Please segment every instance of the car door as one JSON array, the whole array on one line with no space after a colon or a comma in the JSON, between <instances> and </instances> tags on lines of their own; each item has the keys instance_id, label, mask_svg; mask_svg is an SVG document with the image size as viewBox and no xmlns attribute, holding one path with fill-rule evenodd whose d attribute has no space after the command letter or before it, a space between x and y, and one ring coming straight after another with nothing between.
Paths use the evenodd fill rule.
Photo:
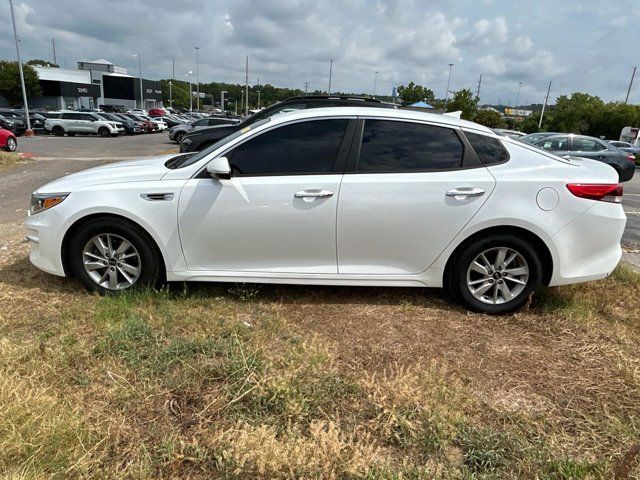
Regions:
<instances>
[{"instance_id":1,"label":"car door","mask_svg":"<svg viewBox=\"0 0 640 480\"><path fill-rule=\"evenodd\" d=\"M205 173L188 180L181 193L179 203L179 231L186 262L190 270L322 274L337 274L336 245L336 213L338 194L347 152L355 126L355 120L346 118L330 118L319 120L299 121L275 127L256 135L224 154L228 159L233 173L229 180L214 180Z\"/></svg>"},{"instance_id":2,"label":"car door","mask_svg":"<svg viewBox=\"0 0 640 480\"><path fill-rule=\"evenodd\" d=\"M595 139L580 137L573 137L570 148L572 157L573 156L588 158L600 160L604 160L607 155L607 148L597 140Z\"/></svg>"},{"instance_id":3,"label":"car door","mask_svg":"<svg viewBox=\"0 0 640 480\"><path fill-rule=\"evenodd\" d=\"M350 156L348 167L341 185L337 217L338 272L342 275L403 275L420 273L428 268L445 248L471 219L489 197L495 185L495 179L479 161L461 132L453 128L406 121L375 119L366 119L360 129L361 141L358 148L351 148L358 154Z\"/></svg>"}]
</instances>

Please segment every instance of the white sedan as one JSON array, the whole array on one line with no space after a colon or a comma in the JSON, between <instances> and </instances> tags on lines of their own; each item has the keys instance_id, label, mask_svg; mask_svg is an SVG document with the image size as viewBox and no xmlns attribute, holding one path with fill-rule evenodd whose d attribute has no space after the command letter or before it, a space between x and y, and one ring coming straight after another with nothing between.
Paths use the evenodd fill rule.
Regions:
<instances>
[{"instance_id":1,"label":"white sedan","mask_svg":"<svg viewBox=\"0 0 640 480\"><path fill-rule=\"evenodd\" d=\"M468 309L490 313L504 313L520 307L539 284L560 285L604 278L611 273L621 258L620 240L626 223L616 171L605 164L589 160L568 160L496 134L480 125L445 116L410 111L356 107L300 110L267 119L234 133L201 152L112 164L65 176L34 191L26 226L32 264L49 273L77 278L89 289L103 293L166 281L207 281L378 286L443 287Z\"/></svg>"}]
</instances>

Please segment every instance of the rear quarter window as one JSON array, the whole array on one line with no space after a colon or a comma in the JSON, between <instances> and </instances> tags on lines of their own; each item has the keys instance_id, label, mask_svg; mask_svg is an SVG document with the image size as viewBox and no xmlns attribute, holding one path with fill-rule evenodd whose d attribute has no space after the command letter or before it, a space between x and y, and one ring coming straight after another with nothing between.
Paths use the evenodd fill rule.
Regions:
<instances>
[{"instance_id":1,"label":"rear quarter window","mask_svg":"<svg viewBox=\"0 0 640 480\"><path fill-rule=\"evenodd\" d=\"M484 135L467 132L463 132L482 163L485 166L503 163L509 160L509 154L502 144L498 139Z\"/></svg>"}]
</instances>

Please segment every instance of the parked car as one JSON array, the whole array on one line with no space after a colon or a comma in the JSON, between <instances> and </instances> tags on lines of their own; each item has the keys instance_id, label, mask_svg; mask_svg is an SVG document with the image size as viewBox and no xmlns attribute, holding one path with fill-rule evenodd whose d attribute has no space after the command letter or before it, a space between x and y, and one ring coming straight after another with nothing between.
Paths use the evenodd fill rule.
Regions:
<instances>
[{"instance_id":1,"label":"parked car","mask_svg":"<svg viewBox=\"0 0 640 480\"><path fill-rule=\"evenodd\" d=\"M151 121L146 119L140 115L132 114L122 114L135 121L141 122L143 125L143 130L147 133L151 133L159 131L159 127L157 123Z\"/></svg>"},{"instance_id":2,"label":"parked car","mask_svg":"<svg viewBox=\"0 0 640 480\"><path fill-rule=\"evenodd\" d=\"M97 113L97 115L105 120L118 122L122 124L127 135L132 135L136 133L140 133L143 127L139 124L132 120L126 117L120 117L113 113L108 113L104 112L102 113Z\"/></svg>"},{"instance_id":3,"label":"parked car","mask_svg":"<svg viewBox=\"0 0 640 480\"><path fill-rule=\"evenodd\" d=\"M45 129L52 132L56 136L65 136L63 135L73 136L77 134L96 134L103 137L116 136L125 132L124 126L119 122L105 120L94 113L88 112L62 111L59 118L47 118L45 121Z\"/></svg>"},{"instance_id":4,"label":"parked car","mask_svg":"<svg viewBox=\"0 0 640 480\"><path fill-rule=\"evenodd\" d=\"M166 123L159 117L151 117L148 115L137 115L140 117L146 120L147 121L152 122L157 125L158 129L153 131L163 131L168 129L168 127Z\"/></svg>"},{"instance_id":5,"label":"parked car","mask_svg":"<svg viewBox=\"0 0 640 480\"><path fill-rule=\"evenodd\" d=\"M42 132L44 129L44 123L45 117L38 113L34 112L30 110L29 114L29 118L31 126L31 129L37 132ZM20 109L12 109L0 108L0 114L10 119L16 119L22 121L26 124L25 115L25 111Z\"/></svg>"},{"instance_id":6,"label":"parked car","mask_svg":"<svg viewBox=\"0 0 640 480\"><path fill-rule=\"evenodd\" d=\"M593 159L607 164L614 168L619 177L619 181L624 182L631 180L635 172L635 157L628 153L620 150L609 143L597 138L587 136L571 134L561 134L544 138L533 144L533 145L560 156L569 157L577 157Z\"/></svg>"},{"instance_id":7,"label":"parked car","mask_svg":"<svg viewBox=\"0 0 640 480\"><path fill-rule=\"evenodd\" d=\"M14 152L17 148L17 141L16 137L12 131L6 129L0 128L0 148L6 151L10 152Z\"/></svg>"},{"instance_id":8,"label":"parked car","mask_svg":"<svg viewBox=\"0 0 640 480\"><path fill-rule=\"evenodd\" d=\"M211 117L197 120L190 124L180 124L169 129L169 138L179 144L184 136L197 130L208 127L213 126L236 125L238 120L223 118L225 117Z\"/></svg>"},{"instance_id":9,"label":"parked car","mask_svg":"<svg viewBox=\"0 0 640 480\"><path fill-rule=\"evenodd\" d=\"M128 113L139 115L147 115L147 111L144 109L130 109L132 110L128 110L127 114Z\"/></svg>"},{"instance_id":10,"label":"parked car","mask_svg":"<svg viewBox=\"0 0 640 480\"><path fill-rule=\"evenodd\" d=\"M101 109L105 112L110 113L124 113L129 109L123 105L99 105L100 109Z\"/></svg>"},{"instance_id":11,"label":"parked car","mask_svg":"<svg viewBox=\"0 0 640 480\"><path fill-rule=\"evenodd\" d=\"M134 126L134 133L147 133L148 130L146 121L141 120L134 116L132 117L127 114L119 113L112 114L117 118L121 119L123 122L128 121L133 122Z\"/></svg>"},{"instance_id":12,"label":"parked car","mask_svg":"<svg viewBox=\"0 0 640 480\"><path fill-rule=\"evenodd\" d=\"M27 127L25 122L23 119L12 117L8 117L1 113L0 114L0 128L8 130L12 132L16 136L21 136L25 132Z\"/></svg>"},{"instance_id":13,"label":"parked car","mask_svg":"<svg viewBox=\"0 0 640 480\"><path fill-rule=\"evenodd\" d=\"M413 111L366 108L326 108L294 112L263 119L196 154L171 155L107 165L68 175L37 189L32 196L26 226L31 262L43 271L62 276L75 276L90 290L108 294L137 286L154 286L161 278L171 281L205 281L384 286L443 287L468 309L494 314L509 312L522 306L539 284L562 285L604 278L613 272L621 257L620 241L627 221L621 205L622 188L614 171L603 163L585 159L577 163L496 134L486 127L450 117Z\"/></svg>"},{"instance_id":14,"label":"parked car","mask_svg":"<svg viewBox=\"0 0 640 480\"><path fill-rule=\"evenodd\" d=\"M173 116L174 115L167 114L167 115L160 117L156 117L161 119L166 123L169 128L176 126L185 124L185 122Z\"/></svg>"},{"instance_id":15,"label":"parked car","mask_svg":"<svg viewBox=\"0 0 640 480\"><path fill-rule=\"evenodd\" d=\"M192 152L204 149L225 137L237 131L245 128L259 121L277 114L306 109L324 107L356 106L363 107L373 107L396 108L369 97L338 96L320 95L303 96L291 97L269 107L263 109L258 113L234 125L218 126L200 129L182 138L180 145L180 152Z\"/></svg>"},{"instance_id":16,"label":"parked car","mask_svg":"<svg viewBox=\"0 0 640 480\"><path fill-rule=\"evenodd\" d=\"M168 113L165 109L161 108L151 108L153 109L149 109L148 114L149 116L154 117L161 117L167 114Z\"/></svg>"},{"instance_id":17,"label":"parked car","mask_svg":"<svg viewBox=\"0 0 640 480\"><path fill-rule=\"evenodd\" d=\"M538 132L522 136L516 139L526 143L534 144L541 139L556 135L561 135L561 132Z\"/></svg>"},{"instance_id":18,"label":"parked car","mask_svg":"<svg viewBox=\"0 0 640 480\"><path fill-rule=\"evenodd\" d=\"M610 144L619 149L625 152L627 152L637 156L638 155L640 155L640 146L636 145L633 145L627 142L618 141L614 141L612 140L607 142L611 143Z\"/></svg>"}]
</instances>

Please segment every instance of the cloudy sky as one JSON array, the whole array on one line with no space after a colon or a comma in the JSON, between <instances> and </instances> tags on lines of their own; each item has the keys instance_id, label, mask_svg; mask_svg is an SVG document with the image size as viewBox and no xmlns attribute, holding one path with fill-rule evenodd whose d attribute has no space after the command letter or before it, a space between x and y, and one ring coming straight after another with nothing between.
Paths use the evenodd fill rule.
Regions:
<instances>
[{"instance_id":1,"label":"cloudy sky","mask_svg":"<svg viewBox=\"0 0 640 480\"><path fill-rule=\"evenodd\" d=\"M431 87L439 98L445 95L449 63L454 63L451 89L476 88L479 75L483 74L481 97L482 103L515 103L521 81L520 103L542 103L548 81L553 81L551 98L574 91L590 92L608 100L624 100L633 65L640 65L640 4L635 0L598 1L558 0L513 1L491 0L330 0L109 0L14 0L23 59L38 58L53 60L51 38L55 38L58 63L74 69L77 61L104 58L128 68L137 75L137 59L132 54L141 53L144 78L170 78L174 58L176 78L184 78L186 71L196 71L194 46L199 46L199 77L202 82L217 81L244 83L244 57L249 56L250 82L302 88L307 81L310 89L328 89L329 60L334 58L332 91L372 93L374 85L374 72L378 70L377 93L390 94L393 86L413 81ZM15 59L15 48L10 27L8 0L0 0L0 18L5 19L0 34L0 59ZM640 77L629 100L640 104Z\"/></svg>"}]
</instances>

